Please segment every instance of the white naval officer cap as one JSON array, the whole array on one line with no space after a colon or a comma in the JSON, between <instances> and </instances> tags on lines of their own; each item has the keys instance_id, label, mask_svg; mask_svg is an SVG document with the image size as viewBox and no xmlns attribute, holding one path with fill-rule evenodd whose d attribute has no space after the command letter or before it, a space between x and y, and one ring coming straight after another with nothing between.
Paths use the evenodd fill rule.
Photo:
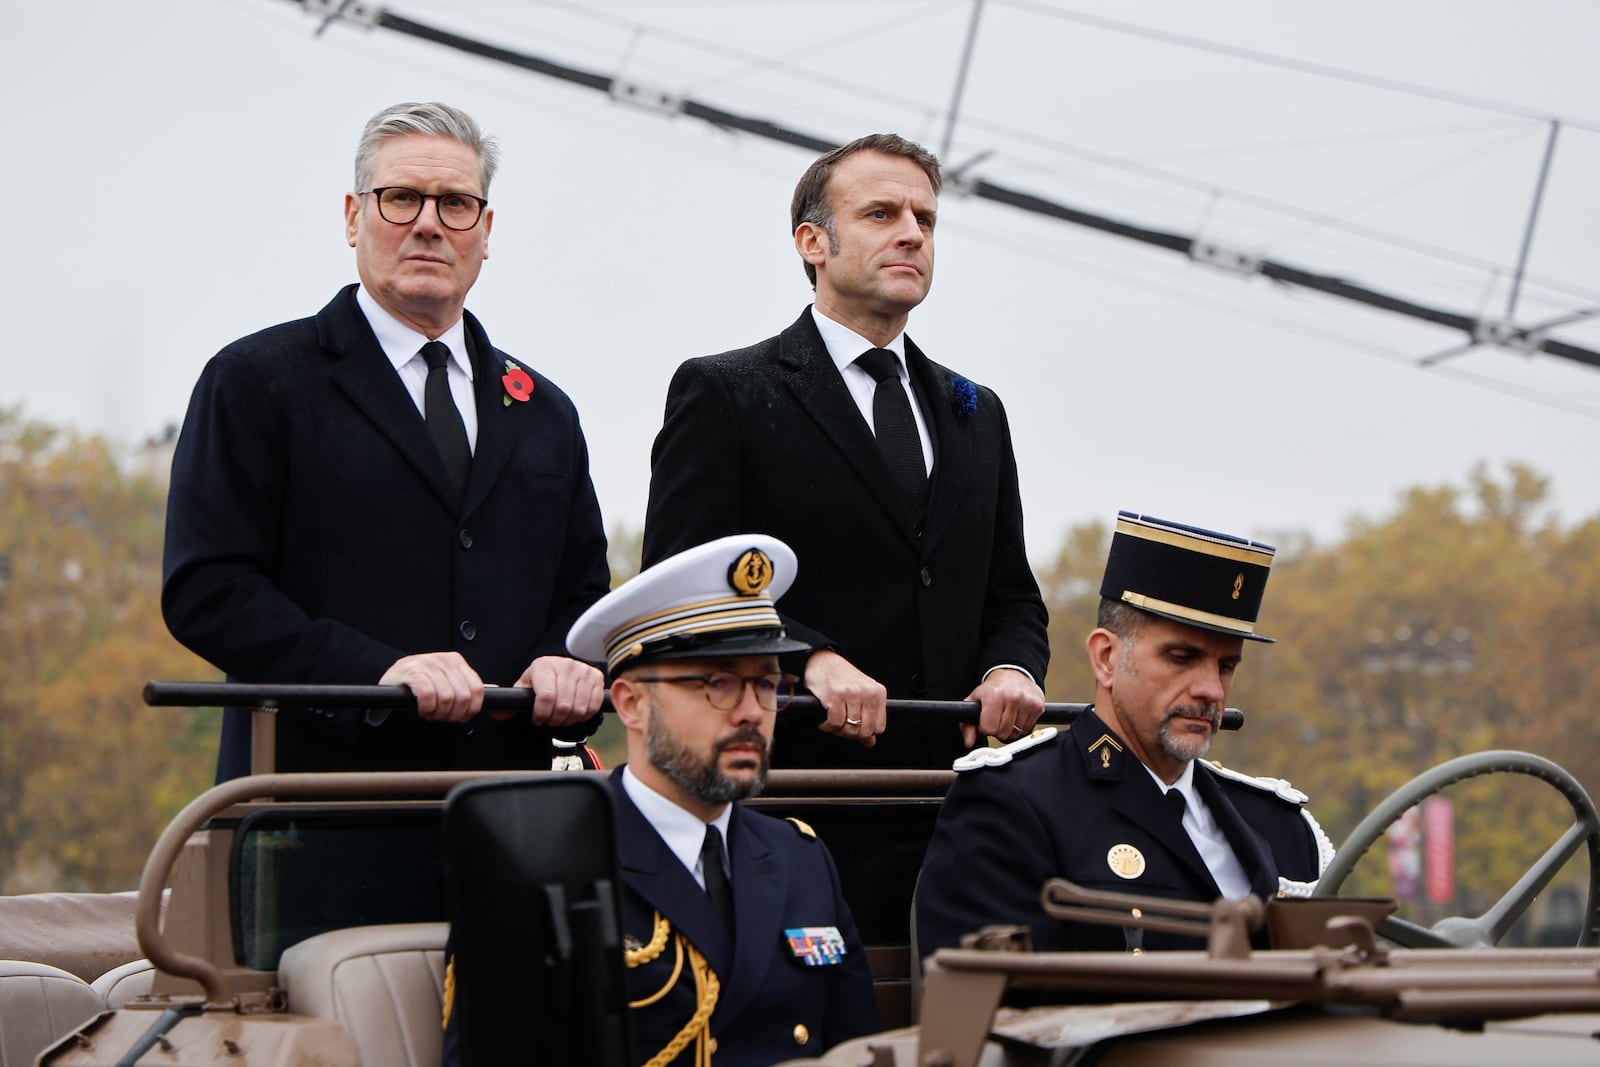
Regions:
<instances>
[{"instance_id":1,"label":"white naval officer cap","mask_svg":"<svg viewBox=\"0 0 1600 1067\"><path fill-rule=\"evenodd\" d=\"M608 678L623 668L657 660L804 651L810 646L787 636L774 603L791 585L798 569L795 554L785 543L767 534L736 534L697 546L656 563L591 606L574 624L567 637L568 652L577 659L605 663Z\"/></svg>"}]
</instances>

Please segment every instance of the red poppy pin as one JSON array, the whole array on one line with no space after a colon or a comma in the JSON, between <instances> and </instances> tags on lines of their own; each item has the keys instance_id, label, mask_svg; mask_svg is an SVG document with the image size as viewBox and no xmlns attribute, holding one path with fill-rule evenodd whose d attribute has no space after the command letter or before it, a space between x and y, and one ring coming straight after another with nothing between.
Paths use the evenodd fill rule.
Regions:
<instances>
[{"instance_id":1,"label":"red poppy pin","mask_svg":"<svg viewBox=\"0 0 1600 1067\"><path fill-rule=\"evenodd\" d=\"M502 403L509 408L512 401L525 402L529 400L534 390L534 381L526 371L510 360L506 360L505 365L507 373L501 377L506 393Z\"/></svg>"}]
</instances>

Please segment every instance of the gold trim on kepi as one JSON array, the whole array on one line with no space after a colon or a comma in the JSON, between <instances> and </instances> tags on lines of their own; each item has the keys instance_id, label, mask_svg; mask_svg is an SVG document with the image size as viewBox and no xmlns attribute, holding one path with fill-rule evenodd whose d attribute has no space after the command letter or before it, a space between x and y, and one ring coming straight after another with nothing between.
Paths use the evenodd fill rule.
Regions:
<instances>
[{"instance_id":1,"label":"gold trim on kepi","mask_svg":"<svg viewBox=\"0 0 1600 1067\"><path fill-rule=\"evenodd\" d=\"M1119 513L1100 593L1105 598L1125 602L1150 613L1209 630L1265 642L1274 640L1254 632L1275 549L1271 545L1125 511Z\"/></svg>"},{"instance_id":2,"label":"gold trim on kepi","mask_svg":"<svg viewBox=\"0 0 1600 1067\"><path fill-rule=\"evenodd\" d=\"M746 534L727 537L692 548L656 563L590 607L568 631L568 650L575 658L605 663L610 676L628 666L664 659L714 656L757 655L807 650L808 646L787 636L774 603L791 585L798 570L795 555L786 544L768 535Z\"/></svg>"}]
</instances>

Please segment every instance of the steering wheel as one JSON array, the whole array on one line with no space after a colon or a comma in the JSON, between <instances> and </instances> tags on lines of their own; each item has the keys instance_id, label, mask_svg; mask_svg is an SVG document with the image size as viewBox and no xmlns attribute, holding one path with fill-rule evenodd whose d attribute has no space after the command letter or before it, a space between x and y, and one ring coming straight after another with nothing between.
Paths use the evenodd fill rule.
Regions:
<instances>
[{"instance_id":1,"label":"steering wheel","mask_svg":"<svg viewBox=\"0 0 1600 1067\"><path fill-rule=\"evenodd\" d=\"M1446 917L1430 929L1392 916L1382 921L1375 932L1405 948L1493 947L1518 920L1555 875L1581 846L1587 845L1589 863L1587 904L1577 946L1590 947L1600 941L1600 814L1582 786L1565 770L1543 757L1516 751L1489 751L1455 758L1423 773L1392 794L1355 827L1330 862L1319 881L1315 896L1335 897L1356 864L1400 816L1414 805L1456 783L1495 773L1525 774L1546 782L1563 795L1577 816L1573 824L1492 907L1476 918Z\"/></svg>"}]
</instances>

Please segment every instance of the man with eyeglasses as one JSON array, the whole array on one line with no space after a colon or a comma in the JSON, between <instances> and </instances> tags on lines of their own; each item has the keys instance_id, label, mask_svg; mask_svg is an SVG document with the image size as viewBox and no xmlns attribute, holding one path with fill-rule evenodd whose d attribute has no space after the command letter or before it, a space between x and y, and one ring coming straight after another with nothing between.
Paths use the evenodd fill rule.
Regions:
<instances>
[{"instance_id":1,"label":"man with eyeglasses","mask_svg":"<svg viewBox=\"0 0 1600 1067\"><path fill-rule=\"evenodd\" d=\"M786 635L774 604L796 577L796 556L782 541L763 535L733 535L664 559L594 605L573 627L568 642L573 656L607 662L611 702L626 730L627 763L611 775L620 862L633 1062L669 1064L753 1067L818 1055L841 1041L879 1030L877 1005L867 961L829 852L804 823L761 815L734 803L757 794L765 781L776 714L788 701L794 679L780 672L778 654L806 648ZM455 1013L447 998L444 1062L456 1063Z\"/></svg>"},{"instance_id":2,"label":"man with eyeglasses","mask_svg":"<svg viewBox=\"0 0 1600 1067\"><path fill-rule=\"evenodd\" d=\"M464 304L486 257L494 216L487 199L499 152L470 116L442 103L403 103L369 120L357 146L354 189L344 197L345 231L360 276L315 316L270 328L229 345L207 364L195 388L173 461L164 562L163 613L174 636L237 681L405 685L417 696L416 712L341 710L277 716L274 738L279 771L549 768L552 736L580 739L597 723L604 681L598 669L565 655L566 630L610 586L605 538L577 412L555 383L496 348ZM250 770L250 723L242 708L225 715L218 781ZM485 684L530 686L538 693L532 714L479 714Z\"/></svg>"}]
</instances>

